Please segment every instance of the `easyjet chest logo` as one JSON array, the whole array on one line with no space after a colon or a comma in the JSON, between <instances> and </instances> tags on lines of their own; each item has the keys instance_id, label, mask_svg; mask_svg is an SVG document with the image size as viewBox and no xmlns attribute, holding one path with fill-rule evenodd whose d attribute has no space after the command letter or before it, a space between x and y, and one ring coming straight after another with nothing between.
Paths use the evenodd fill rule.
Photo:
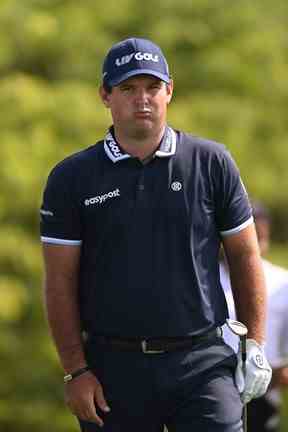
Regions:
<instances>
[{"instance_id":1,"label":"easyjet chest logo","mask_svg":"<svg viewBox=\"0 0 288 432\"><path fill-rule=\"evenodd\" d=\"M100 205L104 203L107 200L115 198L120 196L120 192L119 188L116 189L107 193L90 198L85 199L84 202L85 206L96 205L96 204Z\"/></svg>"},{"instance_id":2,"label":"easyjet chest logo","mask_svg":"<svg viewBox=\"0 0 288 432\"><path fill-rule=\"evenodd\" d=\"M138 51L138 52L127 55L121 57L116 59L115 62L116 66L119 67L129 63L133 58L134 58L139 61L143 60L148 61L159 62L159 56L157 55L153 55L152 53L146 52L142 52Z\"/></svg>"}]
</instances>

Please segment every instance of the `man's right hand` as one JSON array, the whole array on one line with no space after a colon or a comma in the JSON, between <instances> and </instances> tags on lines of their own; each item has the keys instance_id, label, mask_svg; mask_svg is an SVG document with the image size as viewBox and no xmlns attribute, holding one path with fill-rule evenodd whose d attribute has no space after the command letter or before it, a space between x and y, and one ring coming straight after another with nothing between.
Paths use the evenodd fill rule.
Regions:
<instances>
[{"instance_id":1,"label":"man's right hand","mask_svg":"<svg viewBox=\"0 0 288 432\"><path fill-rule=\"evenodd\" d=\"M65 402L73 414L82 420L97 423L101 428L104 424L102 418L98 415L97 408L100 408L103 412L108 413L110 409L105 399L102 387L96 376L92 374L92 372L88 371L65 384Z\"/></svg>"}]
</instances>

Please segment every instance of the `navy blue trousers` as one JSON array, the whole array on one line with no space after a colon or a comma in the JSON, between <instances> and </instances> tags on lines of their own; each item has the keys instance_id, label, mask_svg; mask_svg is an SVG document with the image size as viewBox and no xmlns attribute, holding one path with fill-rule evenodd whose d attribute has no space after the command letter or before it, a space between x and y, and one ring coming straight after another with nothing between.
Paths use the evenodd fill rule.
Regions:
<instances>
[{"instance_id":1,"label":"navy blue trousers","mask_svg":"<svg viewBox=\"0 0 288 432\"><path fill-rule=\"evenodd\" d=\"M79 420L82 432L162 432L165 425L170 432L242 432L242 405L239 393L235 385L234 376L237 360L230 347L225 344L221 337L216 339L196 346L192 349L160 354L149 354L108 350L98 347L92 343L87 347L87 360L103 387L105 397L111 409L111 413L105 414L98 407L97 411L104 421L104 427L100 428L96 424Z\"/></svg>"}]
</instances>

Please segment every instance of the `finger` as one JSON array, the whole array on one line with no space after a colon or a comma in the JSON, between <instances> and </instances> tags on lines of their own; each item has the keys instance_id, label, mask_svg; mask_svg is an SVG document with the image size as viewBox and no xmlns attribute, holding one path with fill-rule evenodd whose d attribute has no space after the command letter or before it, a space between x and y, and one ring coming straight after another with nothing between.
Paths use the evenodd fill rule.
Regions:
<instances>
[{"instance_id":1,"label":"finger","mask_svg":"<svg viewBox=\"0 0 288 432\"><path fill-rule=\"evenodd\" d=\"M255 383L254 389L255 397L259 397L263 395L266 391L268 387L270 380L269 375L265 374L267 373L261 373L263 374L259 375L258 379Z\"/></svg>"},{"instance_id":2,"label":"finger","mask_svg":"<svg viewBox=\"0 0 288 432\"><path fill-rule=\"evenodd\" d=\"M259 397L266 393L270 380L269 382L269 376L268 378L265 374L259 382L257 389L257 397Z\"/></svg>"},{"instance_id":3,"label":"finger","mask_svg":"<svg viewBox=\"0 0 288 432\"><path fill-rule=\"evenodd\" d=\"M96 403L100 408L103 411L108 413L111 410L105 398L103 392L102 387L103 386L99 385L95 393L95 399Z\"/></svg>"},{"instance_id":4,"label":"finger","mask_svg":"<svg viewBox=\"0 0 288 432\"><path fill-rule=\"evenodd\" d=\"M244 392L243 394L242 392L241 399L241 400L244 405L250 402L252 398L252 395L253 394L249 393Z\"/></svg>"},{"instance_id":5,"label":"finger","mask_svg":"<svg viewBox=\"0 0 288 432\"><path fill-rule=\"evenodd\" d=\"M98 426L103 427L104 425L104 423L101 417L97 414L94 404L93 403L93 407L89 407L88 411L87 409L85 415L85 419L83 420L86 420L90 422L95 422Z\"/></svg>"},{"instance_id":6,"label":"finger","mask_svg":"<svg viewBox=\"0 0 288 432\"><path fill-rule=\"evenodd\" d=\"M263 383L263 378L262 376L254 377L250 377L250 378L249 382L245 389L241 398L243 402L243 403L247 403L251 401L251 399L253 399L259 397L263 394L263 388L264 390Z\"/></svg>"},{"instance_id":7,"label":"finger","mask_svg":"<svg viewBox=\"0 0 288 432\"><path fill-rule=\"evenodd\" d=\"M250 373L248 375L248 372L245 378L245 384L244 393L251 394L253 394L255 386L256 381L257 379L254 374Z\"/></svg>"},{"instance_id":8,"label":"finger","mask_svg":"<svg viewBox=\"0 0 288 432\"><path fill-rule=\"evenodd\" d=\"M253 377L247 377L246 375L246 380L244 389L241 395L241 399L243 403L243 404L247 404L252 399L254 390L254 382Z\"/></svg>"},{"instance_id":9,"label":"finger","mask_svg":"<svg viewBox=\"0 0 288 432\"><path fill-rule=\"evenodd\" d=\"M95 407L94 402L90 403L91 402L87 401L84 405L83 401L81 405L74 406L70 405L69 407L71 411L74 415L80 419L85 421L94 422L101 427L103 427L104 423L101 417L97 415L97 413Z\"/></svg>"},{"instance_id":10,"label":"finger","mask_svg":"<svg viewBox=\"0 0 288 432\"><path fill-rule=\"evenodd\" d=\"M260 376L257 381L256 381L254 386L253 393L255 398L260 397L264 392L265 394L265 382L263 382L263 377Z\"/></svg>"}]
</instances>

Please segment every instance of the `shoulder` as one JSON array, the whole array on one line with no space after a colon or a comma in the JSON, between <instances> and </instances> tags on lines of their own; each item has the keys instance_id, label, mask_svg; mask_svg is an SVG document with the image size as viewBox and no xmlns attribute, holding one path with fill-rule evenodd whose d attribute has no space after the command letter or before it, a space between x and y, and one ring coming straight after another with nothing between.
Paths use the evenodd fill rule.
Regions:
<instances>
[{"instance_id":1,"label":"shoulder","mask_svg":"<svg viewBox=\"0 0 288 432\"><path fill-rule=\"evenodd\" d=\"M185 151L190 151L203 153L207 155L208 154L214 155L220 154L218 155L224 154L228 151L225 145L216 141L197 136L192 134L176 130L178 137L179 147Z\"/></svg>"},{"instance_id":2,"label":"shoulder","mask_svg":"<svg viewBox=\"0 0 288 432\"><path fill-rule=\"evenodd\" d=\"M212 168L221 169L231 167L236 165L229 151L226 146L222 143L183 132L179 131L176 131L178 137L177 152L178 157L181 159L200 162L201 166L205 165L208 170Z\"/></svg>"},{"instance_id":3,"label":"shoulder","mask_svg":"<svg viewBox=\"0 0 288 432\"><path fill-rule=\"evenodd\" d=\"M65 176L73 176L77 171L77 175L83 174L89 170L89 167L97 165L97 161L100 161L103 155L103 141L100 141L95 144L85 149L70 155L56 164L52 169L50 173L49 177Z\"/></svg>"},{"instance_id":4,"label":"shoulder","mask_svg":"<svg viewBox=\"0 0 288 432\"><path fill-rule=\"evenodd\" d=\"M182 163L186 165L190 163L192 165L198 169L207 174L218 177L224 175L238 173L238 168L234 160L226 146L222 143L183 132L179 131L174 131L177 133L178 139L176 155Z\"/></svg>"}]
</instances>

